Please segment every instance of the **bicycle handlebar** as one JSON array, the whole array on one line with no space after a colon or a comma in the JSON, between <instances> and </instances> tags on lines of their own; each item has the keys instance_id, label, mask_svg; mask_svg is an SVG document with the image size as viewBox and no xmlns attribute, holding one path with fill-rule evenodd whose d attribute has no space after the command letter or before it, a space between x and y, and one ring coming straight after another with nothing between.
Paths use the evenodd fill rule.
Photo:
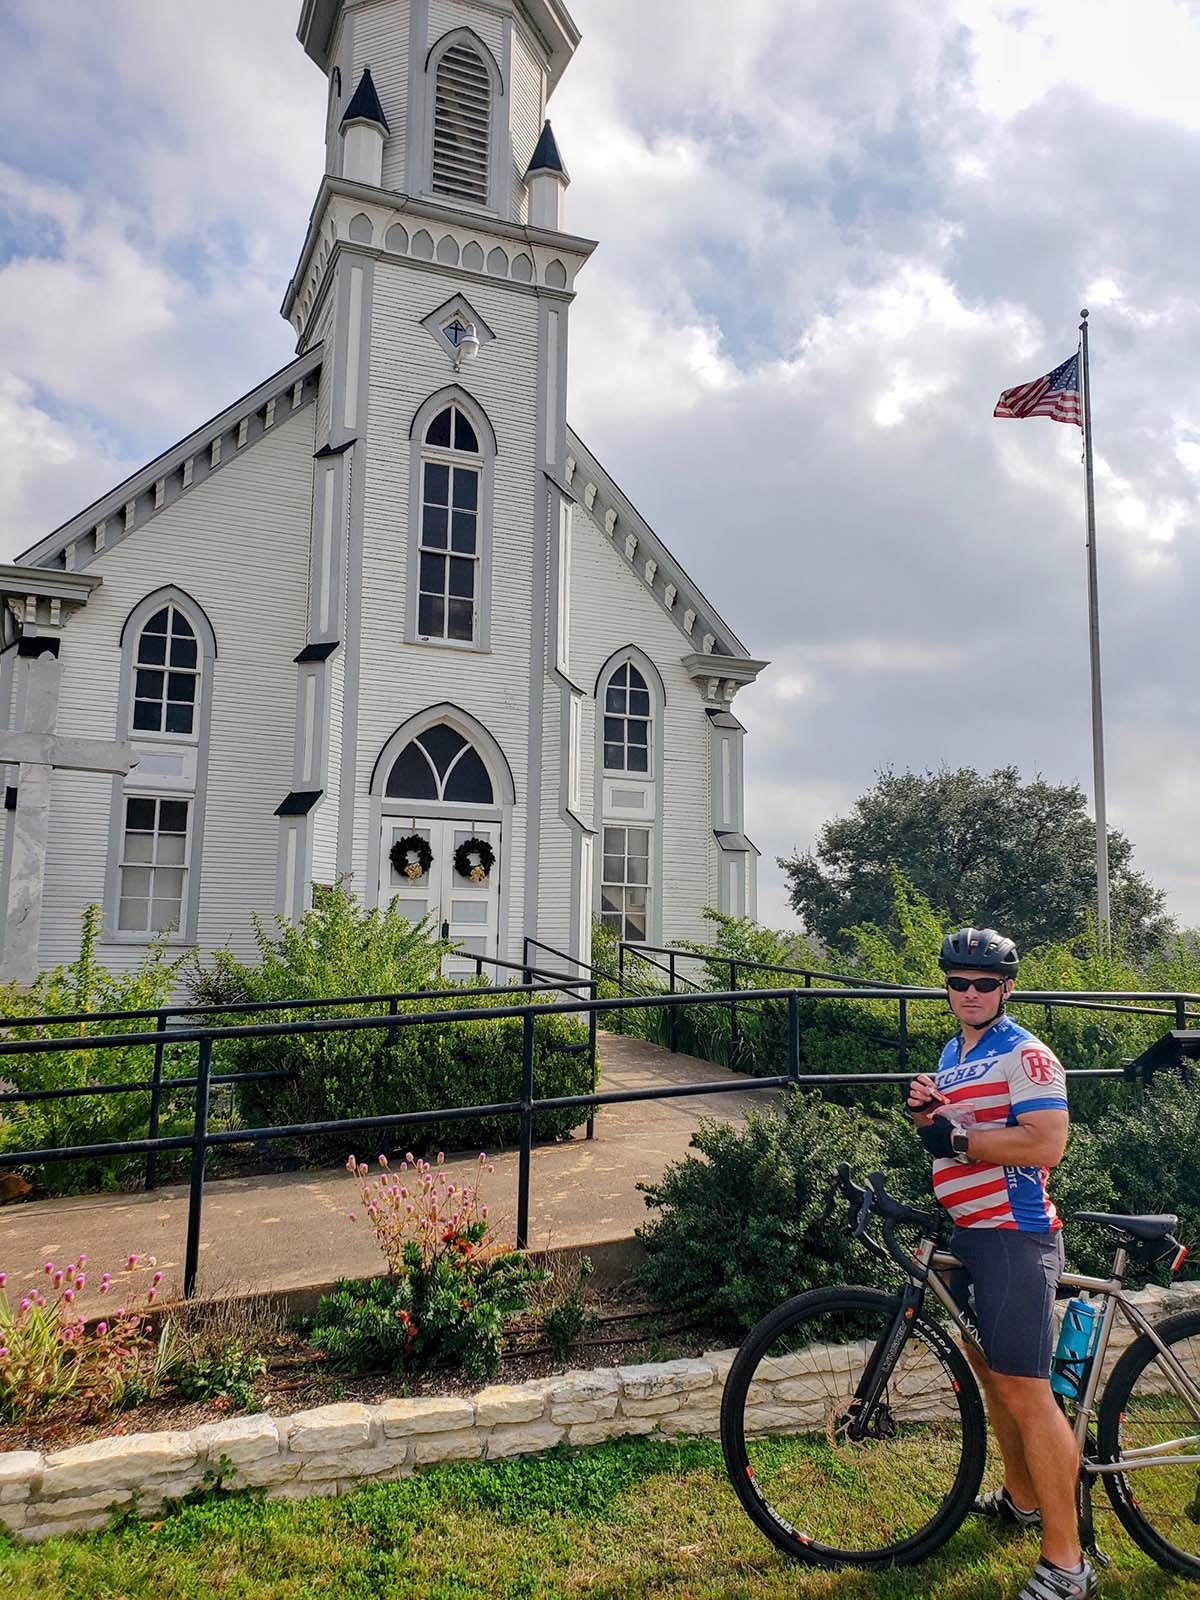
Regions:
<instances>
[{"instance_id":1,"label":"bicycle handlebar","mask_svg":"<svg viewBox=\"0 0 1200 1600\"><path fill-rule=\"evenodd\" d=\"M911 1252L904 1249L894 1236L898 1226L913 1226L919 1228L923 1236L936 1238L940 1231L940 1221L931 1213L918 1210L895 1199L886 1192L884 1174L878 1171L869 1174L865 1186L854 1183L848 1163L838 1165L830 1198L832 1204L834 1191L840 1190L848 1203L848 1224L850 1233L880 1259L893 1261L907 1276L924 1275L915 1265ZM881 1247L868 1231L872 1217L877 1214L881 1220L881 1231L885 1248Z\"/></svg>"}]
</instances>

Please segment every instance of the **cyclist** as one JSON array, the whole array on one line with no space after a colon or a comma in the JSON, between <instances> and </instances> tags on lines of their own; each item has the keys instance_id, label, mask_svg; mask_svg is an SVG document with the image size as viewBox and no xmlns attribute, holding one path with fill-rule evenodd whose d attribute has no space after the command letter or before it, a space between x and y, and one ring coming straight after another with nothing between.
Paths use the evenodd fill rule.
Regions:
<instances>
[{"instance_id":1,"label":"cyclist","mask_svg":"<svg viewBox=\"0 0 1200 1600\"><path fill-rule=\"evenodd\" d=\"M1061 1222L1047 1191L1047 1172L1063 1158L1069 1125L1064 1071L1049 1047L1005 1014L1019 966L1015 943L993 929L969 927L945 936L939 957L948 1001L961 1029L944 1049L934 1077L921 1073L909 1085L906 1102L923 1144L933 1157L933 1191L956 1223L951 1248L964 1267L952 1289L965 1312L969 1293L986 1363L969 1347L965 1350L981 1382L1005 1467L1004 1487L976 1501L977 1513L1029 1527L1042 1526L1042 1556L1018 1600L1081 1600L1097 1592L1097 1575L1080 1550L1075 1495L1080 1458L1070 1427L1053 1397L1048 1381L1053 1350L1055 1290L1063 1268Z\"/></svg>"}]
</instances>

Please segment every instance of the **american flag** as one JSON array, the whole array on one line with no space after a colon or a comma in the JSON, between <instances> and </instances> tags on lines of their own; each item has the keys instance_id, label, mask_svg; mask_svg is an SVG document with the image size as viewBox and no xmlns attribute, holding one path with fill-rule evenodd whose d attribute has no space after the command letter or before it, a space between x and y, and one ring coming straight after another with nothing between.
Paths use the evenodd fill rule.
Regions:
<instances>
[{"instance_id":1,"label":"american flag","mask_svg":"<svg viewBox=\"0 0 1200 1600\"><path fill-rule=\"evenodd\" d=\"M1079 356L1077 352L1047 375L1004 391L999 398L994 411L994 417L1020 419L1043 416L1059 422L1082 426L1079 392Z\"/></svg>"}]
</instances>

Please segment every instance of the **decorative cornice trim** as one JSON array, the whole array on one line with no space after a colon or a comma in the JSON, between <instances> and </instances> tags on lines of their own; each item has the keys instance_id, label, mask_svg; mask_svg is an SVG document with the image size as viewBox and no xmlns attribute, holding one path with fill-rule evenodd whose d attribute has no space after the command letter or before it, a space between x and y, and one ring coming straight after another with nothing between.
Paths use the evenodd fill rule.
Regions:
<instances>
[{"instance_id":1,"label":"decorative cornice trim","mask_svg":"<svg viewBox=\"0 0 1200 1600\"><path fill-rule=\"evenodd\" d=\"M314 401L317 387L314 377L322 362L322 345L315 344L242 398L155 459L20 556L19 563L43 568L66 567L74 572L151 520L158 512L226 465L296 410Z\"/></svg>"},{"instance_id":2,"label":"decorative cornice trim","mask_svg":"<svg viewBox=\"0 0 1200 1600\"><path fill-rule=\"evenodd\" d=\"M734 666L754 666L754 672L738 681L749 681L767 663L750 661L749 652L614 481L573 431L568 429L566 474L571 494L580 501L623 559L668 614L687 640L704 648L697 653L716 667L723 676L738 678Z\"/></svg>"}]
</instances>

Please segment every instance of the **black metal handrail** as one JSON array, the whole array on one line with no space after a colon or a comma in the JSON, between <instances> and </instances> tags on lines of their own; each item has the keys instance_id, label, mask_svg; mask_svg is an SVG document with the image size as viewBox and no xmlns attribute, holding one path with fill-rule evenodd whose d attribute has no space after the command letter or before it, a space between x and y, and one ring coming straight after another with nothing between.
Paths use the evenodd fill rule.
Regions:
<instances>
[{"instance_id":1,"label":"black metal handrail","mask_svg":"<svg viewBox=\"0 0 1200 1600\"><path fill-rule=\"evenodd\" d=\"M772 997L769 992L757 988L739 989L737 975L742 968L804 978L806 997L813 988L812 979L819 978L826 984L860 985L860 1000L895 999L898 1004L898 1032L894 1038L877 1038L879 1046L897 1050L902 1068L907 1066L911 1043L908 1027L908 1005L910 1001L945 1001L945 990L890 984L880 980L728 956L717 950L647 945L631 941L617 941L622 990L625 986L626 953L662 970L661 963L650 961L645 952L669 956L670 992L675 992L675 958L690 958L714 968L728 968L730 993L737 996L728 1000L731 1048L735 1055L740 1046L739 1007ZM1173 1017L1176 1028L1183 1029L1189 1021L1200 1020L1200 1013L1187 1007L1200 1005L1200 995L1163 991L1075 991L1017 991L1009 1003L1013 1008L1029 1004L1044 1004L1048 1026L1054 1009L1076 1009L1118 1013L1128 1016ZM677 1049L677 1029L671 1012L670 1049ZM1170 1001L1169 1007L1125 1002ZM824 987L819 992L827 996L831 991Z\"/></svg>"},{"instance_id":2,"label":"black metal handrail","mask_svg":"<svg viewBox=\"0 0 1200 1600\"><path fill-rule=\"evenodd\" d=\"M152 1032L31 1040L0 1040L0 1057L24 1053L108 1049L151 1044L198 1045L197 1070L185 1085L195 1087L192 1133L161 1137L152 1129L147 1138L0 1154L0 1169L35 1164L190 1149L192 1154L184 1274L184 1296L195 1295L207 1151L227 1145L416 1126L433 1122L509 1116L519 1117L517 1245L528 1249L530 1180L534 1120L538 1112L687 1097L770 1090L790 1085L843 1088L903 1083L907 1073L802 1074L800 1070L800 1004L863 998L859 989L721 991L598 998L593 980L573 980L592 991L588 999L534 1000L531 993L523 1004L490 1005L378 1015L225 1026L197 1026ZM513 1018L522 1020L522 1075L520 1100L247 1129L210 1130L208 1123L212 1088L242 1075L212 1073L213 1045L222 1041L355 1032ZM785 1001L788 1012L786 1073L767 1077L600 1092L594 1077L590 1094L534 1098L535 1027L538 1018L553 1015L587 1016L591 1038L600 1012L726 1004L740 999ZM938 999L941 991L880 987L875 998ZM1127 1077L1126 1067L1072 1069L1067 1076L1090 1079ZM1032 993L1025 998L1043 1003L1059 997L1049 993ZM45 1097L68 1097L74 1090L37 1092ZM133 1087L152 1092L153 1081Z\"/></svg>"}]
</instances>

